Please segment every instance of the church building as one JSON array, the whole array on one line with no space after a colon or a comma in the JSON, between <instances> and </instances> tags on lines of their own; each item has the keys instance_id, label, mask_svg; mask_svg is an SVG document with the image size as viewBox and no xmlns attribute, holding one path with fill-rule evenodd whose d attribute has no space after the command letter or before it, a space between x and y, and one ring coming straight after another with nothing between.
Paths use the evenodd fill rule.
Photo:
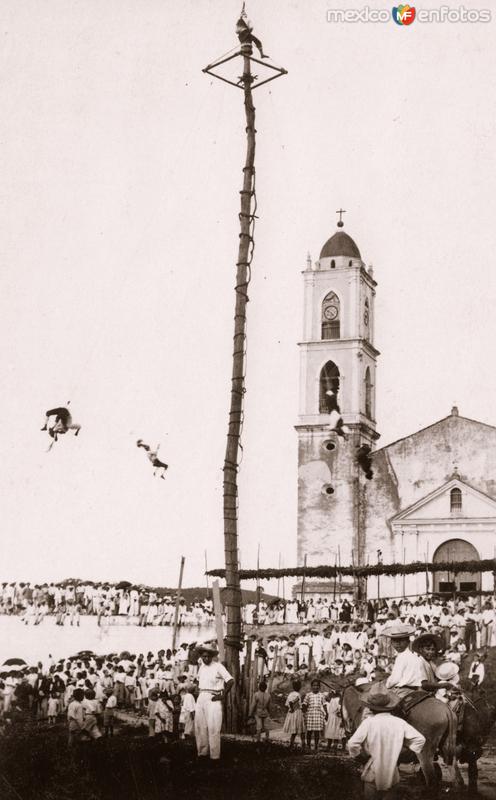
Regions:
<instances>
[{"instance_id":1,"label":"church building","mask_svg":"<svg viewBox=\"0 0 496 800\"><path fill-rule=\"evenodd\" d=\"M314 265L309 258L303 275L304 287L303 339L300 346L300 380L298 434L298 565L359 565L382 563L438 562L494 558L496 550L496 428L461 416L455 406L447 417L423 429L381 448L376 423L376 380L378 356L374 335L376 284L372 268L366 268L358 247L338 222L338 229L324 245ZM367 597L421 594L430 591L493 589L493 574L451 574L447 572L367 579ZM344 437L330 427L329 396L336 398L348 436ZM366 445L370 450L372 477L358 460ZM327 591L320 583L318 594Z\"/></svg>"}]
</instances>

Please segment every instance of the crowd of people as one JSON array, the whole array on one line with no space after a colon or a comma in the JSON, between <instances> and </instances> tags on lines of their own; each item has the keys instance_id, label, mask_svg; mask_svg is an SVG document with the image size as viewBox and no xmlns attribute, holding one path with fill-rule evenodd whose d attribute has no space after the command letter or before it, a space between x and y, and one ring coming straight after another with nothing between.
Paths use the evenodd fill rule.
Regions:
<instances>
[{"instance_id":1,"label":"crowd of people","mask_svg":"<svg viewBox=\"0 0 496 800\"><path fill-rule=\"evenodd\" d=\"M257 737L270 736L273 696L270 688L285 687L286 714L282 728L293 749L299 736L302 748L319 748L323 739L331 750L348 748L351 755L358 753L364 741L379 736L385 741L395 732L394 748L404 743L417 753L425 739L407 724L385 719L407 692L421 688L448 704L460 703L460 668L465 657L469 659L468 679L474 690L484 692L486 652L492 641L494 606L492 600L482 601L482 611L477 611L475 599L441 601L435 598L419 598L414 602L382 602L373 619L358 619L354 605L339 601L337 621L322 620L318 627L298 625L298 629L264 636L245 630L244 643L240 657L243 674L256 676L248 711ZM195 737L198 755L219 759L223 700L234 681L218 659L216 646L193 643L138 655L126 651L99 656L87 650L57 662L51 658L30 666L17 659L8 660L0 670L0 730L7 735L10 726L18 717L49 726L66 719L70 747L80 740L113 736L115 717L123 710L146 719L149 736L170 739ZM344 729L339 687L347 684L363 689L379 678L384 691L366 697L362 722L350 740ZM388 757L392 767L382 764L381 769L386 781L396 781L395 762ZM333 605L317 599L306 607ZM442 664L436 664L434 659L442 652ZM301 689L310 678L310 692Z\"/></svg>"},{"instance_id":2,"label":"crowd of people","mask_svg":"<svg viewBox=\"0 0 496 800\"><path fill-rule=\"evenodd\" d=\"M494 597L478 598L469 595L465 600L431 596L426 597L368 601L366 610L360 610L347 599L312 598L305 601L300 600L280 601L270 604L262 602L258 605L252 603L245 605L243 617L246 624L271 625L297 623L311 626L353 624L357 624L373 630L378 640L395 620L400 620L424 631L435 629L441 634L446 646L455 645L460 648L464 644L466 652L496 644L496 610Z\"/></svg>"},{"instance_id":3,"label":"crowd of people","mask_svg":"<svg viewBox=\"0 0 496 800\"><path fill-rule=\"evenodd\" d=\"M371 625L379 642L395 618L424 630L439 629L447 648L452 644L467 651L496 644L496 612L494 598L469 597L465 600L444 599L440 597L430 596L425 598L369 601L365 608L358 609L348 598L316 597L246 603L242 609L242 618L245 625L305 625L309 628L347 624ZM26 625L38 625L49 615L54 616L57 625L79 625L82 616L95 615L99 623L120 617L141 626L174 624L176 598L147 587L134 585L123 582L114 584L85 581L66 581L62 583L31 584L27 582L5 582L0 585L0 614L17 614ZM179 607L179 626L204 626L214 623L213 602L209 599L194 599L189 603L182 597ZM283 639L280 647L286 647Z\"/></svg>"},{"instance_id":4,"label":"crowd of people","mask_svg":"<svg viewBox=\"0 0 496 800\"><path fill-rule=\"evenodd\" d=\"M471 661L469 679L481 687L485 678L485 651L492 641L493 602L485 601L481 612L476 611L472 598L444 604L435 599L420 598L413 603L387 603L380 609L374 622L356 619L353 605L342 602L338 621L313 627L300 626L298 630L267 636L246 632L244 646L240 656L242 668L250 658L250 669L255 669L258 681L267 681L271 677L277 676L289 681L305 679L308 674L354 678L357 684L373 681L377 673L390 672L395 654L390 633L398 624L409 626L412 640L428 633L438 636L443 645L445 659L459 666L468 652L478 651ZM52 658L43 664L4 666L0 683L0 715L8 718L13 703L28 709L38 720L45 720L66 711L76 688L96 695L84 698L92 701L92 707L103 713L106 694L111 688L118 704L139 713L149 709L150 692L167 693L174 697L183 689L194 689L197 672L196 643L182 645L176 650L162 650L157 653L135 654L124 653L101 656L83 652L76 657L55 663Z\"/></svg>"},{"instance_id":5,"label":"crowd of people","mask_svg":"<svg viewBox=\"0 0 496 800\"><path fill-rule=\"evenodd\" d=\"M162 594L152 588L129 584L110 584L76 581L67 581L62 583L34 584L27 582L3 582L0 587L0 614L18 615L25 625L39 625L49 615L54 616L57 625L79 625L82 616L92 615L97 617L99 623L117 617L129 620L140 626L159 625L173 625L176 601L172 595ZM212 624L214 620L212 601L195 599L191 602L180 599L178 624L182 626L201 626Z\"/></svg>"}]
</instances>

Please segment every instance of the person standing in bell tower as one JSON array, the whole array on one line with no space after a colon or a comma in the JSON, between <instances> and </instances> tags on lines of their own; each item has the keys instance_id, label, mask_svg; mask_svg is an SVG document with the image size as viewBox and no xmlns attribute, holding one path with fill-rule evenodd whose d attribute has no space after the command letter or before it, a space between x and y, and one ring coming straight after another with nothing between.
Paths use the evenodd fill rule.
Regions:
<instances>
[{"instance_id":1,"label":"person standing in bell tower","mask_svg":"<svg viewBox=\"0 0 496 800\"><path fill-rule=\"evenodd\" d=\"M360 467L357 460L358 448L373 447L378 437L375 419L375 381L378 352L374 345L374 308L376 284L371 268L367 270L355 241L343 229L342 216L345 212L340 208L337 230L323 245L317 262L309 260L303 273L304 289L303 340L300 344L300 385L299 418L296 428L298 436L298 563L302 564L306 555L308 565L333 564L339 551L343 564L360 563L364 551L363 510L360 505Z\"/></svg>"}]
</instances>

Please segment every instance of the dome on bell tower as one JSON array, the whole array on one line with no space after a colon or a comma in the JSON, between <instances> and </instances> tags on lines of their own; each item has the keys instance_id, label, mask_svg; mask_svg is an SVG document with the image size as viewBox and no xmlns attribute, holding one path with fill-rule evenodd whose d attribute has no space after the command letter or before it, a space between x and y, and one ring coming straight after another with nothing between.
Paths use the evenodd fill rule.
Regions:
<instances>
[{"instance_id":1,"label":"dome on bell tower","mask_svg":"<svg viewBox=\"0 0 496 800\"><path fill-rule=\"evenodd\" d=\"M356 258L361 259L361 254L354 240L346 233L340 230L335 233L327 240L322 249L320 254L320 258L331 258L343 256L350 258Z\"/></svg>"}]
</instances>

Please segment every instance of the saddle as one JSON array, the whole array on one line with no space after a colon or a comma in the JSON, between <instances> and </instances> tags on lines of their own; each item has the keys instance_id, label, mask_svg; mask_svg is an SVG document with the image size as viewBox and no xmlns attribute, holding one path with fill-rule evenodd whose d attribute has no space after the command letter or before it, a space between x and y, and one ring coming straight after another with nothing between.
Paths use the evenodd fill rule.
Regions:
<instances>
[{"instance_id":1,"label":"saddle","mask_svg":"<svg viewBox=\"0 0 496 800\"><path fill-rule=\"evenodd\" d=\"M406 717L413 708L428 698L432 698L433 694L420 689L419 690L415 690L402 699L398 707L399 715Z\"/></svg>"}]
</instances>

